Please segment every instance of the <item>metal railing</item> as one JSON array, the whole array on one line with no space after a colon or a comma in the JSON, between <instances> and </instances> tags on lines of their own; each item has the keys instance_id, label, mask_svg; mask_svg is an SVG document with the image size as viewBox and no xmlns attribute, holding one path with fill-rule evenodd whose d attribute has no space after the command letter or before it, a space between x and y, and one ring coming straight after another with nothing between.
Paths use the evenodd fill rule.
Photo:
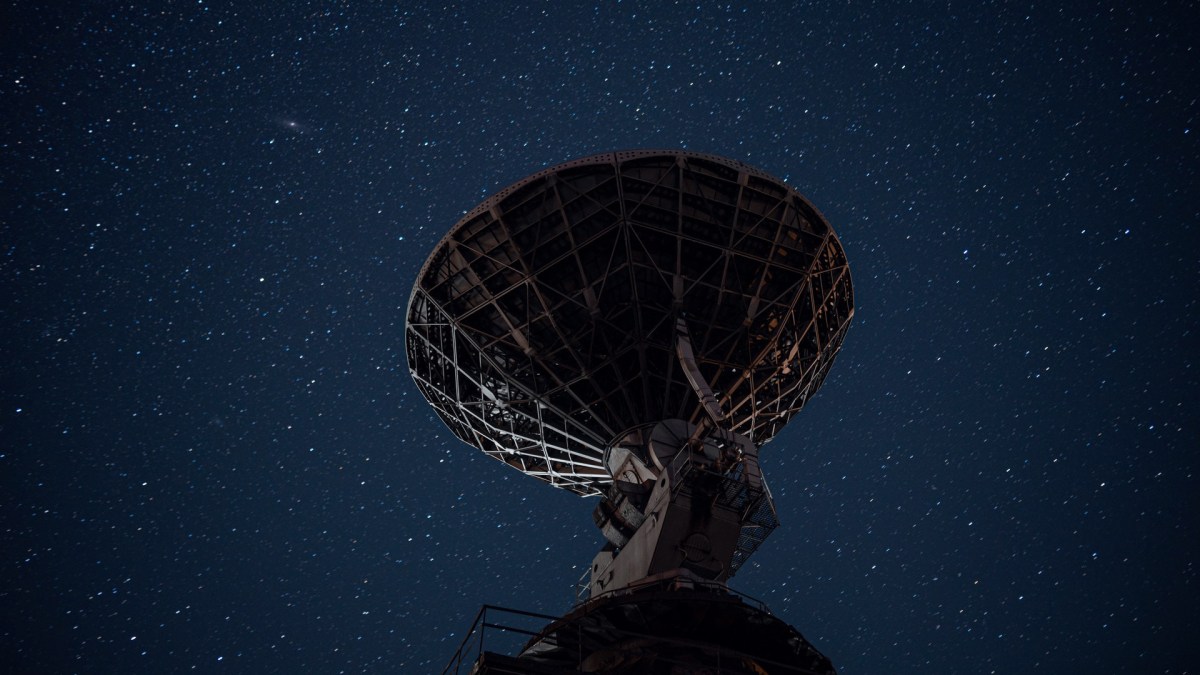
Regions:
<instances>
[{"instance_id":1,"label":"metal railing","mask_svg":"<svg viewBox=\"0 0 1200 675\"><path fill-rule=\"evenodd\" d=\"M684 638L607 625L598 633L598 623L588 627L592 604L600 609L602 598L652 590L656 585L662 589L679 589L680 577L676 576L641 583L603 594L578 607L566 625L560 622L560 617L490 605L484 605L442 674L469 675L479 664L487 662L487 655L529 659L533 662L570 662L576 667L582 666L584 657L599 647L622 644L630 639L652 638L657 644L706 653L716 659L716 673L761 673L764 666L771 672L815 675L816 660L828 661L797 633L799 643L791 646L802 651L796 655L810 663L782 662L743 652L733 644L717 646ZM687 578L689 590L704 589L739 597L745 604L770 615L765 605L752 597L730 590L721 583ZM655 653L655 658L666 664L695 665L692 661L673 658L668 650ZM524 650L533 643L542 647L532 656ZM517 624L536 621L536 629ZM820 669L824 674L833 670ZM554 653L565 648L566 653Z\"/></svg>"},{"instance_id":2,"label":"metal railing","mask_svg":"<svg viewBox=\"0 0 1200 675\"><path fill-rule=\"evenodd\" d=\"M490 605L484 605L477 614L473 623L450 661L442 671L442 675L468 673L485 650L485 636L490 649L501 653L518 653L529 639L540 635L547 624L559 618L554 616ZM516 624L522 619L538 621L535 628ZM461 670L465 664L467 670ZM505 624L505 617L509 617Z\"/></svg>"},{"instance_id":3,"label":"metal railing","mask_svg":"<svg viewBox=\"0 0 1200 675\"><path fill-rule=\"evenodd\" d=\"M726 473L719 473L695 462L692 453L679 452L668 467L672 477L672 494L691 483L687 479L693 474L708 474L714 482L713 489L718 503L738 512L741 528L731 565L730 576L734 575L745 561L755 552L779 524L772 497L764 479L760 476L758 485L753 485L744 478L748 468L745 463L757 461L748 457L738 466Z\"/></svg>"}]
</instances>

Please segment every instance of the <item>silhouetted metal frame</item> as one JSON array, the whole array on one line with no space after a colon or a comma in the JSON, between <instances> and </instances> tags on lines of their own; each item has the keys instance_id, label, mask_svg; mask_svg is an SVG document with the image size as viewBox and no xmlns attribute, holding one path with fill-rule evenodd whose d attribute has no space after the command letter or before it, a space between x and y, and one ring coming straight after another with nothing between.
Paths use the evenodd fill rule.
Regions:
<instances>
[{"instance_id":1,"label":"silhouetted metal frame","mask_svg":"<svg viewBox=\"0 0 1200 675\"><path fill-rule=\"evenodd\" d=\"M705 414L674 353L675 320L685 318L699 367L727 415L730 428L760 446L770 440L819 388L841 345L853 314L853 289L843 248L824 217L798 192L757 169L726 158L675 150L649 150L599 154L543 170L489 197L461 219L441 241L420 272L409 303L405 351L417 386L457 437L525 473L580 494L598 494L610 480L602 464L605 446L634 426L673 417L697 423Z\"/></svg>"},{"instance_id":2,"label":"silhouetted metal frame","mask_svg":"<svg viewBox=\"0 0 1200 675\"><path fill-rule=\"evenodd\" d=\"M565 633L574 638L573 643L580 651L572 652L568 663L559 664L563 669L570 668L574 673L582 664L583 658L597 649L612 649L623 642L651 637L660 643L693 648L697 651L732 657L746 657L774 672L803 674L814 672L797 664L772 661L758 654L747 654L733 647L664 636L656 633L605 626L603 640L598 642L583 632L584 623L593 610L615 599L645 597L659 601L676 596L675 578L649 580L595 597L572 610L570 619L494 605L485 605L480 609L458 648L442 671L444 675L473 671L490 650L488 635L499 633L527 637L526 649L538 643L562 647L558 639ZM758 612L769 617L774 617L765 604L749 595L732 591L720 583L689 580L690 589L711 593L713 598L746 606L748 612ZM826 660L798 631L795 636L804 651ZM528 619L547 621L545 626L535 630L517 624ZM663 654L656 654L657 662L688 664L674 660ZM553 670L553 664L545 669Z\"/></svg>"}]
</instances>

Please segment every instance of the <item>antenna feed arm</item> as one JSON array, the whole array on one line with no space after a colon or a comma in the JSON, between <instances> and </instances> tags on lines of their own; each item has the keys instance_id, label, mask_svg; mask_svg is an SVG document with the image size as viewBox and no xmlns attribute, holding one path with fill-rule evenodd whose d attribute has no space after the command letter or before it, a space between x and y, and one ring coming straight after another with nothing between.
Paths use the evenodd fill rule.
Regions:
<instances>
[{"instance_id":1,"label":"antenna feed arm","mask_svg":"<svg viewBox=\"0 0 1200 675\"><path fill-rule=\"evenodd\" d=\"M701 402L706 413L717 426L723 428L726 416L713 392L711 387L701 373L694 354L686 321L683 317L678 317L676 321L676 352L686 378Z\"/></svg>"}]
</instances>

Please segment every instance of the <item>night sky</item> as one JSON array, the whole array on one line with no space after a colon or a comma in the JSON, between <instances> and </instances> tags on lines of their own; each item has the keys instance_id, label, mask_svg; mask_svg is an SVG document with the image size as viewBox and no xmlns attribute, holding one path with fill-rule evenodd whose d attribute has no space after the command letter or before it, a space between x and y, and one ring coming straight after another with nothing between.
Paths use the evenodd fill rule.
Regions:
<instances>
[{"instance_id":1,"label":"night sky","mask_svg":"<svg viewBox=\"0 0 1200 675\"><path fill-rule=\"evenodd\" d=\"M788 181L824 212L844 242L855 281L856 319L822 392L762 454L783 524L731 582L801 630L843 673L1198 673L1200 465L1200 164L1196 3L923 3L478 3L465 6L283 3L259 10L195 0L135 7L106 3L7 4L0 33L0 672L440 672L483 602L557 614L569 609L574 584L602 541L587 501L524 476L456 441L414 389L403 353L404 311L419 265L453 223L487 194L544 167L598 151L679 147L741 159Z\"/></svg>"}]
</instances>

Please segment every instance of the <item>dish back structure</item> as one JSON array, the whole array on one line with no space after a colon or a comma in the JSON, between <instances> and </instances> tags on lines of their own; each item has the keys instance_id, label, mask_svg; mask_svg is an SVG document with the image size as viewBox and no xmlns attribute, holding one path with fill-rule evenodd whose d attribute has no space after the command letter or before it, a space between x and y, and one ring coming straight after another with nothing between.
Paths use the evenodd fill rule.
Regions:
<instances>
[{"instance_id":1,"label":"dish back structure","mask_svg":"<svg viewBox=\"0 0 1200 675\"><path fill-rule=\"evenodd\" d=\"M772 439L819 388L839 349L853 313L853 292L845 252L827 221L807 199L781 181L738 161L678 149L603 153L547 168L489 197L463 217L440 242L420 272L407 309L406 353L417 387L458 438L529 475L583 495L602 494L613 480L605 466L605 450L631 430L671 418L697 425L715 416L723 427L760 446ZM687 341L693 361L681 360L680 339Z\"/></svg>"}]
</instances>

